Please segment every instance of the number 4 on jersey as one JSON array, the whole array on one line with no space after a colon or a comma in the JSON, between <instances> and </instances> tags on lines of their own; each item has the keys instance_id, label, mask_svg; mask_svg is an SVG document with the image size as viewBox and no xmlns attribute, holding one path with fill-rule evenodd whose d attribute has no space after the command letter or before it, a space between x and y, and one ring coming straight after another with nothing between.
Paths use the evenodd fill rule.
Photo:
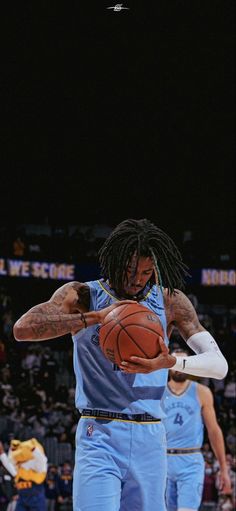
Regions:
<instances>
[{"instance_id":1,"label":"number 4 on jersey","mask_svg":"<svg viewBox=\"0 0 236 511\"><path fill-rule=\"evenodd\" d=\"M184 422L181 414L177 413L176 415L173 423L176 424L183 425L183 421Z\"/></svg>"}]
</instances>

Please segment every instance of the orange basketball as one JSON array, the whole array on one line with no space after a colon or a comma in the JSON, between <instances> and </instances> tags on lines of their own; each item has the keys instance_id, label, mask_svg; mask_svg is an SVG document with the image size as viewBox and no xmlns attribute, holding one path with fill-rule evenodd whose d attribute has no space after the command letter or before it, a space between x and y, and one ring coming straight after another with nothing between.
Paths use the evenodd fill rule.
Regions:
<instances>
[{"instance_id":1,"label":"orange basketball","mask_svg":"<svg viewBox=\"0 0 236 511\"><path fill-rule=\"evenodd\" d=\"M160 350L159 339L164 339L164 331L159 317L149 309L140 304L135 303L133 304L124 304L112 310L106 317L104 322L100 328L99 335L100 346L106 358L118 365L123 361L128 361L131 356L137 356L149 359L154 358L159 354Z\"/></svg>"}]
</instances>

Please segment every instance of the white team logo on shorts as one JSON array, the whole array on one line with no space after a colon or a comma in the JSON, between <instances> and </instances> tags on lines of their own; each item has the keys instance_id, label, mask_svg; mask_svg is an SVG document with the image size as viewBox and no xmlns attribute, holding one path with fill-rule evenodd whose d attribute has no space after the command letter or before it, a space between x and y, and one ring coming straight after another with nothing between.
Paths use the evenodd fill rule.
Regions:
<instances>
[{"instance_id":1,"label":"white team logo on shorts","mask_svg":"<svg viewBox=\"0 0 236 511\"><path fill-rule=\"evenodd\" d=\"M87 436L92 436L93 430L93 425L91 424L90 423L87 427Z\"/></svg>"}]
</instances>

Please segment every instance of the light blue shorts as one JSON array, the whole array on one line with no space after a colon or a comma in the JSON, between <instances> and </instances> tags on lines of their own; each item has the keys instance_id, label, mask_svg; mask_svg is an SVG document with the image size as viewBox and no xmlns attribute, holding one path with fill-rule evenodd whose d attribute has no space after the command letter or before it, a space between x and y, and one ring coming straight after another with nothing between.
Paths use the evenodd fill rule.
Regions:
<instances>
[{"instance_id":1,"label":"light blue shorts","mask_svg":"<svg viewBox=\"0 0 236 511\"><path fill-rule=\"evenodd\" d=\"M175 511L179 508L189 508L194 510L198 510L201 503L204 478L204 460L202 454L198 453L179 455L167 455L167 464L168 468L166 495L167 511Z\"/></svg>"},{"instance_id":2,"label":"light blue shorts","mask_svg":"<svg viewBox=\"0 0 236 511\"><path fill-rule=\"evenodd\" d=\"M79 419L76 436L76 451L73 484L73 511L149 511L153 509L160 511L166 511L165 496L167 462L166 457L166 437L164 425L160 422L156 423L141 423L125 421L89 418Z\"/></svg>"}]
</instances>

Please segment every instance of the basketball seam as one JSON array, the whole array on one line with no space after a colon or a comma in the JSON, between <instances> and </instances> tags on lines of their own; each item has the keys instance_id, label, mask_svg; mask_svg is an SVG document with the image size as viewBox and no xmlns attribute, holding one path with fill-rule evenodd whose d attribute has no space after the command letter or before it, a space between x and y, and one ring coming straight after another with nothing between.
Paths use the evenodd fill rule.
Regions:
<instances>
[{"instance_id":1,"label":"basketball seam","mask_svg":"<svg viewBox=\"0 0 236 511\"><path fill-rule=\"evenodd\" d=\"M124 304L126 305L119 306L111 311L114 313L116 310L116 314L113 315L118 318L119 318L119 313L120 313L124 312L126 308L130 306L130 304Z\"/></svg>"},{"instance_id":2,"label":"basketball seam","mask_svg":"<svg viewBox=\"0 0 236 511\"><path fill-rule=\"evenodd\" d=\"M147 314L148 313L155 314L155 315L158 319L161 326L161 322L158 315L151 311L151 310L148 309L144 311L142 310L138 310L134 312L130 313L123 317L122 315L122 320L123 320L131 316L133 316L137 314L143 313ZM119 316L114 315L103 325L102 326L108 325L111 321L117 321L117 324L120 324ZM129 305L125 306L128 307L128 306ZM114 312L113 310L112 312ZM124 309L123 310L124 312Z\"/></svg>"},{"instance_id":3,"label":"basketball seam","mask_svg":"<svg viewBox=\"0 0 236 511\"><path fill-rule=\"evenodd\" d=\"M134 312L130 313L123 317L122 315L122 320L126 319L127 317L136 315L137 314L147 314L147 313L151 314L155 314L158 318L158 319L160 318L155 313L148 309L144 310L138 310ZM116 318L119 319L119 316Z\"/></svg>"},{"instance_id":4,"label":"basketball seam","mask_svg":"<svg viewBox=\"0 0 236 511\"><path fill-rule=\"evenodd\" d=\"M113 325L106 334L106 335L103 341L103 348L104 346L108 336L114 327L114 325ZM108 322L107 324L109 324ZM104 326L106 326L105 324ZM99 333L100 335L100 332Z\"/></svg>"},{"instance_id":5,"label":"basketball seam","mask_svg":"<svg viewBox=\"0 0 236 511\"><path fill-rule=\"evenodd\" d=\"M122 312L130 305L128 303L127 305L121 306L116 309L113 309L109 314L112 313L111 317L108 321L107 320L105 324L101 326L102 329L102 326L110 325L109 324L110 322L116 320L117 317L117 320L119 316L114 314L114 310L115 311L119 312L117 309L123 309L120 312ZM125 316L125 318L127 317L129 316ZM141 312L143 312L142 310Z\"/></svg>"},{"instance_id":6,"label":"basketball seam","mask_svg":"<svg viewBox=\"0 0 236 511\"><path fill-rule=\"evenodd\" d=\"M126 327L134 326L138 328L142 328L153 333L154 333L159 336L164 340L164 336L156 332L156 330L146 325L139 324L135 323L130 323L123 325L122 324L122 323L118 321L117 324L118 324L124 329L126 329ZM123 317L122 320L124 319ZM162 329L163 331L163 326ZM128 333L127 331L126 333ZM163 332L164 334L164 331Z\"/></svg>"},{"instance_id":7,"label":"basketball seam","mask_svg":"<svg viewBox=\"0 0 236 511\"><path fill-rule=\"evenodd\" d=\"M124 328L121 324L121 328L122 328L119 332L117 338L118 346L119 344L119 337L122 330L123 329L128 336L132 341L140 350L147 358L147 355L143 349L141 348L140 347L132 337L126 330L125 327ZM120 346L119 348L119 355L120 353ZM120 357L121 359L121 356Z\"/></svg>"},{"instance_id":8,"label":"basketball seam","mask_svg":"<svg viewBox=\"0 0 236 511\"><path fill-rule=\"evenodd\" d=\"M148 359L154 358L153 357L149 357L147 354L140 346L135 340L132 336L127 330L126 332L126 326L132 326L144 328L142 325L133 324L125 325L124 328L122 324L121 323L121 328L117 336L117 340L119 352L120 358L122 358L120 354L119 339L120 334L123 329L127 335L138 348ZM157 337L161 337L163 340L163 337L154 330L145 327L145 330L149 330L157 335Z\"/></svg>"}]
</instances>

